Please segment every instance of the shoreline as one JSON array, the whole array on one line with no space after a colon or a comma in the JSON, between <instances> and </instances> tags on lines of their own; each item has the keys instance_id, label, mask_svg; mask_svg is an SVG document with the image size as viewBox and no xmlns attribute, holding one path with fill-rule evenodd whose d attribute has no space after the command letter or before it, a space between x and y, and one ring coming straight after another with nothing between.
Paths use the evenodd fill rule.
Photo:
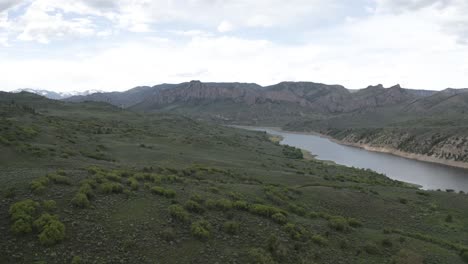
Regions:
<instances>
[{"instance_id":1,"label":"shoreline","mask_svg":"<svg viewBox=\"0 0 468 264\"><path fill-rule=\"evenodd\" d=\"M388 154L417 161L433 163L447 166L452 167L464 169L468 169L468 163L456 161L452 161L428 156L420 154L406 152L391 148L381 147L376 147L366 144L353 143L340 140L334 138L330 136L316 132L302 132L285 130L280 127L270 127L266 126L262 128L266 128L280 132L296 134L309 135L313 135L328 139L333 142L341 145L359 148L369 151ZM253 127L261 128L257 126L233 126L240 128L255 128Z\"/></svg>"},{"instance_id":2,"label":"shoreline","mask_svg":"<svg viewBox=\"0 0 468 264\"><path fill-rule=\"evenodd\" d=\"M468 169L468 163L456 161L452 161L438 158L431 157L426 155L419 154L406 152L391 148L381 147L375 147L368 144L364 144L354 143L344 141L336 139L330 136L316 132L304 132L292 131L284 130L278 127L265 127L267 128L279 131L280 132L308 135L313 135L328 139L335 143L342 145L363 149L369 151L375 152L384 153L396 156L413 160L438 164L447 166L452 167L464 169Z\"/></svg>"}]
</instances>

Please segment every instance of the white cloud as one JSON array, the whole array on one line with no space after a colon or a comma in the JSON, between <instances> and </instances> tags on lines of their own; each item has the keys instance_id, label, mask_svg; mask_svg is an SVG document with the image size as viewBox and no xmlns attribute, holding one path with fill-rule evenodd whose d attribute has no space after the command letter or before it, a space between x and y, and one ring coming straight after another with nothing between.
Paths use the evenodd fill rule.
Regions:
<instances>
[{"instance_id":1,"label":"white cloud","mask_svg":"<svg viewBox=\"0 0 468 264\"><path fill-rule=\"evenodd\" d=\"M223 33L227 32L232 31L235 29L234 25L232 24L228 21L225 20L223 21L218 25L217 30L222 33Z\"/></svg>"},{"instance_id":2,"label":"white cloud","mask_svg":"<svg viewBox=\"0 0 468 264\"><path fill-rule=\"evenodd\" d=\"M0 3L0 13L8 9L17 5L22 2L24 2L24 0L1 0Z\"/></svg>"},{"instance_id":3,"label":"white cloud","mask_svg":"<svg viewBox=\"0 0 468 264\"><path fill-rule=\"evenodd\" d=\"M89 89L122 90L139 85L152 85L164 82L182 82L192 78L210 81L240 81L270 84L286 80L300 80L342 84L351 88L360 88L377 83L388 85L399 83L406 87L433 89L468 86L468 71L465 58L468 58L468 0L373 0L372 8L363 5L361 10L349 9L344 0L321 1L315 0L293 0L286 2L278 0L154 0L35 0L27 6L24 14L14 17L8 12L0 13L0 45L9 45L13 48L0 49L0 88L15 89L21 87L34 87L59 90L85 90ZM76 46L60 46L56 56L43 45L34 46L36 41L45 43L70 38L77 38ZM43 49L48 55L31 52L26 57L21 53L7 52L14 49L16 38L30 42L28 47ZM338 12L345 12L344 18L336 19ZM81 41L81 37L93 37ZM229 37L223 35L229 31Z\"/></svg>"},{"instance_id":4,"label":"white cloud","mask_svg":"<svg viewBox=\"0 0 468 264\"><path fill-rule=\"evenodd\" d=\"M457 36L459 42L467 44L468 40L468 16L466 15L468 12L468 1L464 0L376 0L375 14L379 15L383 14L402 15L410 14L414 17L433 25L446 32Z\"/></svg>"}]
</instances>

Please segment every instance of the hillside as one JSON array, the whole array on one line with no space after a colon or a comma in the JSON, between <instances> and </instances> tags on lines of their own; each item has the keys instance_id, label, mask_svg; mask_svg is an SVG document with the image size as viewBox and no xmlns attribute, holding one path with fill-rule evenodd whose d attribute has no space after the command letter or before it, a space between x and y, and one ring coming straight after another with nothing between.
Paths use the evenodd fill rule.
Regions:
<instances>
[{"instance_id":1,"label":"hillside","mask_svg":"<svg viewBox=\"0 0 468 264\"><path fill-rule=\"evenodd\" d=\"M0 263L363 263L463 263L468 260L468 195L462 194L419 190L371 171L332 165L313 160L304 160L299 150L274 143L265 133L241 130L193 120L185 117L166 113L142 114L125 110L105 103L92 102L74 103L54 101L28 93L12 94L0 92L0 179L1 183L0 224Z\"/></svg>"},{"instance_id":2,"label":"hillside","mask_svg":"<svg viewBox=\"0 0 468 264\"><path fill-rule=\"evenodd\" d=\"M130 96L135 89L123 93L100 94L70 99L74 101L104 101L123 106L135 111L144 112L166 112L182 114L194 118L228 124L279 126L292 131L318 132L334 138L344 143L408 156L412 154L421 155L420 159L464 167L468 167L468 135L466 114L468 110L468 89L447 89L439 92L422 90L405 89L398 85L388 88L378 85L351 91L339 85L329 85L306 82L284 82L276 85L264 87L253 84L229 83L202 83L198 81L171 86L170 89L147 88L149 92L143 96Z\"/></svg>"}]
</instances>

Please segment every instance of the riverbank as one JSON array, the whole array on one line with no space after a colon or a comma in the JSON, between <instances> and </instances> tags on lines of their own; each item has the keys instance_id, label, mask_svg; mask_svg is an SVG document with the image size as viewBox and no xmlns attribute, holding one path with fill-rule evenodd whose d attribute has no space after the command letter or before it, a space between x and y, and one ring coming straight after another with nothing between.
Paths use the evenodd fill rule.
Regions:
<instances>
[{"instance_id":1,"label":"riverbank","mask_svg":"<svg viewBox=\"0 0 468 264\"><path fill-rule=\"evenodd\" d=\"M462 162L453 161L432 157L425 155L401 151L393 148L383 147L378 147L372 146L368 144L362 144L350 142L339 140L327 135L315 132L301 132L284 130L278 127L270 127L270 129L279 131L280 132L284 132L296 134L314 135L326 138L338 144L364 149L368 151L384 153L389 154L396 156L414 160L439 164L447 166L455 167L459 168L468 169L468 163Z\"/></svg>"},{"instance_id":2,"label":"riverbank","mask_svg":"<svg viewBox=\"0 0 468 264\"><path fill-rule=\"evenodd\" d=\"M316 132L302 132L285 130L280 127L263 127L275 131L294 134L311 135L319 136L330 140L338 144L348 146L359 148L369 151L390 154L396 156L425 162L434 163L457 168L468 169L468 163L462 162L452 161L428 156L419 154L406 152L391 148L385 147L378 147L372 146L368 144L362 144L350 142L339 140L327 135ZM232 126L239 128L251 129L253 127L247 126ZM312 154L307 150L303 150L309 153L315 158L317 156Z\"/></svg>"}]
</instances>

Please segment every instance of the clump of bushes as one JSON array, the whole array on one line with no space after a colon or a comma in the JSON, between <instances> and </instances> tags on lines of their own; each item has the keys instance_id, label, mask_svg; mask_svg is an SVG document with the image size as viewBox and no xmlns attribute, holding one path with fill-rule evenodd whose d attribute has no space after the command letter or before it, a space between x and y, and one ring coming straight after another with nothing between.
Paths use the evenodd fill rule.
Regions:
<instances>
[{"instance_id":1,"label":"clump of bushes","mask_svg":"<svg viewBox=\"0 0 468 264\"><path fill-rule=\"evenodd\" d=\"M33 192L37 193L41 193L44 191L50 180L49 179L47 176L43 176L33 180L30 184L30 188Z\"/></svg>"},{"instance_id":2,"label":"clump of bushes","mask_svg":"<svg viewBox=\"0 0 468 264\"><path fill-rule=\"evenodd\" d=\"M284 230L289 234L292 239L300 241L302 240L306 240L307 236L307 232L304 227L300 226L301 225L296 225L292 223L288 223L284 226Z\"/></svg>"},{"instance_id":3,"label":"clump of bushes","mask_svg":"<svg viewBox=\"0 0 468 264\"><path fill-rule=\"evenodd\" d=\"M323 246L327 245L328 242L327 239L322 236L317 234L318 235L313 235L311 238L312 242L318 245Z\"/></svg>"},{"instance_id":4,"label":"clump of bushes","mask_svg":"<svg viewBox=\"0 0 468 264\"><path fill-rule=\"evenodd\" d=\"M246 201L242 200L237 200L232 203L232 205L235 209L240 210L248 211L250 207L248 203Z\"/></svg>"},{"instance_id":5,"label":"clump of bushes","mask_svg":"<svg viewBox=\"0 0 468 264\"><path fill-rule=\"evenodd\" d=\"M201 204L205 202L205 199L199 194L195 194L191 196L190 199L191 200L197 202Z\"/></svg>"},{"instance_id":6,"label":"clump of bushes","mask_svg":"<svg viewBox=\"0 0 468 264\"><path fill-rule=\"evenodd\" d=\"M30 188L33 192L38 193L40 193L44 191L47 185L51 182L55 184L71 185L71 181L66 175L63 171L59 171L56 173L52 173L45 176L40 177L34 180L30 183Z\"/></svg>"},{"instance_id":7,"label":"clump of bushes","mask_svg":"<svg viewBox=\"0 0 468 264\"><path fill-rule=\"evenodd\" d=\"M405 198L400 198L402 197L398 198L399 202L402 204L407 204L408 202L409 201Z\"/></svg>"},{"instance_id":8,"label":"clump of bushes","mask_svg":"<svg viewBox=\"0 0 468 264\"><path fill-rule=\"evenodd\" d=\"M393 245L392 241L388 238L386 238L381 241L383 242L381 242L384 247L392 247Z\"/></svg>"},{"instance_id":9,"label":"clump of bushes","mask_svg":"<svg viewBox=\"0 0 468 264\"><path fill-rule=\"evenodd\" d=\"M192 223L191 228L191 234L195 237L199 239L204 240L208 239L210 236L210 229L211 229L210 225L207 221L203 220L202 220Z\"/></svg>"},{"instance_id":10,"label":"clump of bushes","mask_svg":"<svg viewBox=\"0 0 468 264\"><path fill-rule=\"evenodd\" d=\"M172 205L168 207L169 211L169 214L175 219L182 222L188 222L190 218L190 216L189 214L182 206L178 205Z\"/></svg>"},{"instance_id":11,"label":"clump of bushes","mask_svg":"<svg viewBox=\"0 0 468 264\"><path fill-rule=\"evenodd\" d=\"M204 212L204 208L197 202L192 200L190 200L186 202L184 206L188 211L196 213L202 213Z\"/></svg>"},{"instance_id":12,"label":"clump of bushes","mask_svg":"<svg viewBox=\"0 0 468 264\"><path fill-rule=\"evenodd\" d=\"M301 216L305 216L306 214L306 209L304 207L294 204L290 203L288 207L289 210L295 214Z\"/></svg>"},{"instance_id":13,"label":"clump of bushes","mask_svg":"<svg viewBox=\"0 0 468 264\"><path fill-rule=\"evenodd\" d=\"M77 256L74 256L71 261L71 264L81 264L82 262L81 257Z\"/></svg>"},{"instance_id":14,"label":"clump of bushes","mask_svg":"<svg viewBox=\"0 0 468 264\"><path fill-rule=\"evenodd\" d=\"M302 150L291 146L285 145L283 147L283 151L282 151L284 156L291 159L303 159L303 155Z\"/></svg>"},{"instance_id":15,"label":"clump of bushes","mask_svg":"<svg viewBox=\"0 0 468 264\"><path fill-rule=\"evenodd\" d=\"M260 204L253 204L250 208L249 210L254 214L255 214L270 218L274 215L278 213L283 213L281 214L287 215L286 212L281 209L271 206Z\"/></svg>"},{"instance_id":16,"label":"clump of bushes","mask_svg":"<svg viewBox=\"0 0 468 264\"><path fill-rule=\"evenodd\" d=\"M273 214L271 218L277 223L280 224L285 224L287 221L287 217L282 213L276 213L274 214Z\"/></svg>"},{"instance_id":17,"label":"clump of bushes","mask_svg":"<svg viewBox=\"0 0 468 264\"><path fill-rule=\"evenodd\" d=\"M74 206L76 206L80 208L86 208L90 206L90 202L87 195L81 192L78 192L74 197L71 202Z\"/></svg>"},{"instance_id":18,"label":"clump of bushes","mask_svg":"<svg viewBox=\"0 0 468 264\"><path fill-rule=\"evenodd\" d=\"M116 193L122 193L123 191L123 186L119 183L109 182L105 182L103 183L102 183L100 187L101 187L102 192L107 193L105 194Z\"/></svg>"},{"instance_id":19,"label":"clump of bushes","mask_svg":"<svg viewBox=\"0 0 468 264\"><path fill-rule=\"evenodd\" d=\"M158 186L156 186L151 188L151 192L155 194L163 196L167 198L174 198L176 196L176 192L175 191L170 189L166 189L162 187Z\"/></svg>"},{"instance_id":20,"label":"clump of bushes","mask_svg":"<svg viewBox=\"0 0 468 264\"><path fill-rule=\"evenodd\" d=\"M450 223L454 222L453 221L453 216L450 214L448 214L445 219L445 222Z\"/></svg>"},{"instance_id":21,"label":"clump of bushes","mask_svg":"<svg viewBox=\"0 0 468 264\"><path fill-rule=\"evenodd\" d=\"M240 226L239 222L235 221L228 221L224 223L223 228L226 233L231 234L237 234L239 232Z\"/></svg>"},{"instance_id":22,"label":"clump of bushes","mask_svg":"<svg viewBox=\"0 0 468 264\"><path fill-rule=\"evenodd\" d=\"M137 179L133 177L129 177L131 178L128 178L128 184L132 190L138 190L139 186L139 183Z\"/></svg>"},{"instance_id":23,"label":"clump of bushes","mask_svg":"<svg viewBox=\"0 0 468 264\"><path fill-rule=\"evenodd\" d=\"M66 177L64 172L60 172L61 174L56 173L48 174L47 176L50 180L51 181L56 184L71 185L71 181L70 178Z\"/></svg>"},{"instance_id":24,"label":"clump of bushes","mask_svg":"<svg viewBox=\"0 0 468 264\"><path fill-rule=\"evenodd\" d=\"M232 201L223 198L223 199L216 200L210 199L205 202L207 203L205 203L208 208L217 210L226 211L232 209L233 205Z\"/></svg>"},{"instance_id":25,"label":"clump of bushes","mask_svg":"<svg viewBox=\"0 0 468 264\"><path fill-rule=\"evenodd\" d=\"M467 264L468 262L468 250L466 250L461 253L461 257Z\"/></svg>"},{"instance_id":26,"label":"clump of bushes","mask_svg":"<svg viewBox=\"0 0 468 264\"><path fill-rule=\"evenodd\" d=\"M288 250L286 246L279 240L278 236L274 235L271 235L267 242L267 246L268 250L273 256L276 259L280 260L280 261L285 259L288 255Z\"/></svg>"},{"instance_id":27,"label":"clump of bushes","mask_svg":"<svg viewBox=\"0 0 468 264\"><path fill-rule=\"evenodd\" d=\"M10 218L13 223L11 229L14 233L19 234L24 233L28 233L32 232L32 225L33 217L39 205L40 204L30 199L20 201L10 206L9 210Z\"/></svg>"},{"instance_id":28,"label":"clump of bushes","mask_svg":"<svg viewBox=\"0 0 468 264\"><path fill-rule=\"evenodd\" d=\"M348 231L349 229L348 221L344 218L339 216L335 216L330 219L328 224L329 224L330 227L338 231L343 232Z\"/></svg>"},{"instance_id":29,"label":"clump of bushes","mask_svg":"<svg viewBox=\"0 0 468 264\"><path fill-rule=\"evenodd\" d=\"M380 251L378 247L373 243L369 243L364 246L364 251L371 255L376 255L380 253Z\"/></svg>"},{"instance_id":30,"label":"clump of bushes","mask_svg":"<svg viewBox=\"0 0 468 264\"><path fill-rule=\"evenodd\" d=\"M57 206L55 201L53 200L46 200L42 202L42 208L46 211L51 211L55 210Z\"/></svg>"},{"instance_id":31,"label":"clump of bushes","mask_svg":"<svg viewBox=\"0 0 468 264\"><path fill-rule=\"evenodd\" d=\"M265 249L257 248L253 248L248 251L248 257L250 261L250 263L261 264L275 264L276 262L269 253L264 250Z\"/></svg>"},{"instance_id":32,"label":"clump of bushes","mask_svg":"<svg viewBox=\"0 0 468 264\"><path fill-rule=\"evenodd\" d=\"M360 227L362 226L362 222L361 222L358 220L354 218L349 218L347 219L349 226L350 226L355 228Z\"/></svg>"},{"instance_id":33,"label":"clump of bushes","mask_svg":"<svg viewBox=\"0 0 468 264\"><path fill-rule=\"evenodd\" d=\"M39 218L34 222L34 226L38 229L40 233L38 237L41 244L46 245L51 245L55 244L64 239L65 235L65 225L59 221L57 216L46 213Z\"/></svg>"}]
</instances>

